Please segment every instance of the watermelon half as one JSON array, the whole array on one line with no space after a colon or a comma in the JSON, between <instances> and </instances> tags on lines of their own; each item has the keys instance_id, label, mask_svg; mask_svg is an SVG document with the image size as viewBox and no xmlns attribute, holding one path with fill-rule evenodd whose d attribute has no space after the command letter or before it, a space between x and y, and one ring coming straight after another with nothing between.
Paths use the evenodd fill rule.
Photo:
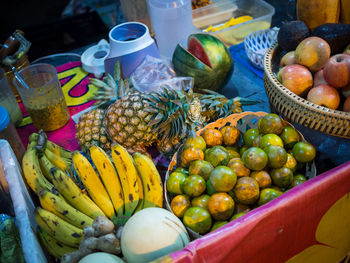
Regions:
<instances>
[{"instance_id":1,"label":"watermelon half","mask_svg":"<svg viewBox=\"0 0 350 263\"><path fill-rule=\"evenodd\" d=\"M208 89L216 91L227 83L231 76L233 71L233 59L227 47L217 38L208 34L201 33L190 35L188 39L188 51L182 45L178 44L175 50L172 58L172 62L177 75L180 76L189 76L194 78L194 90L199 93L201 89Z\"/></svg>"}]
</instances>

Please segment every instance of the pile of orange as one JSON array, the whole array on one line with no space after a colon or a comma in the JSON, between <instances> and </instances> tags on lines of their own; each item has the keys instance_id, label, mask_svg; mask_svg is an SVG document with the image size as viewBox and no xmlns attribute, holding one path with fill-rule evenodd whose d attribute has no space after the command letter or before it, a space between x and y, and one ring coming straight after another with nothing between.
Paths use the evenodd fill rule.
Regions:
<instances>
[{"instance_id":1,"label":"pile of orange","mask_svg":"<svg viewBox=\"0 0 350 263\"><path fill-rule=\"evenodd\" d=\"M293 128L285 125L282 119L277 114L268 114L259 120L257 128L248 129L245 133L241 133L236 127L226 126L219 130L210 128L204 130L200 136L190 138L185 141L181 157L181 166L175 169L169 176L167 183L167 190L173 198L170 205L174 214L183 220L184 224L195 232L202 234L212 231L241 216L249 211L270 201L292 188L306 181L304 174L306 163L313 161L316 154L315 148L309 143L302 141L299 133Z\"/></svg>"}]
</instances>

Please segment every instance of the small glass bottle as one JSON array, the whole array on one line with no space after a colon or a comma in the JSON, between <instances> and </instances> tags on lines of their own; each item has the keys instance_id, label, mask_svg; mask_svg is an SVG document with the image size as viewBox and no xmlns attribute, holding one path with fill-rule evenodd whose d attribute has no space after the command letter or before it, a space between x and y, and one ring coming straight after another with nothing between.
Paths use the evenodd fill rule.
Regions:
<instances>
[{"instance_id":1,"label":"small glass bottle","mask_svg":"<svg viewBox=\"0 0 350 263\"><path fill-rule=\"evenodd\" d=\"M11 120L14 124L16 126L18 126L21 122L23 117L15 96L7 79L4 74L4 70L0 67L0 106L2 106L6 109L10 116Z\"/></svg>"},{"instance_id":2,"label":"small glass bottle","mask_svg":"<svg viewBox=\"0 0 350 263\"><path fill-rule=\"evenodd\" d=\"M14 152L19 162L21 163L22 158L25 151L25 149L23 145L15 127L10 118L10 116L7 111L4 107L0 106L0 139L4 139L7 140Z\"/></svg>"}]
</instances>

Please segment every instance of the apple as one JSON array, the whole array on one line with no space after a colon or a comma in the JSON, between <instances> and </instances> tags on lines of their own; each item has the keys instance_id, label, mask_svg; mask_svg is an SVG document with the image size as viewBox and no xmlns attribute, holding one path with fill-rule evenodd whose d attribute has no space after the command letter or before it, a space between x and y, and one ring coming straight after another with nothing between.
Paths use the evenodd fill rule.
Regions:
<instances>
[{"instance_id":1,"label":"apple","mask_svg":"<svg viewBox=\"0 0 350 263\"><path fill-rule=\"evenodd\" d=\"M350 112L350 96L348 97L347 98L344 102L343 107L343 111L348 112Z\"/></svg>"},{"instance_id":2,"label":"apple","mask_svg":"<svg viewBox=\"0 0 350 263\"><path fill-rule=\"evenodd\" d=\"M322 85L317 86L309 90L307 97L307 100L321 106L324 106L331 109L337 109L340 103L340 96L338 90L328 85L320 84Z\"/></svg>"},{"instance_id":3,"label":"apple","mask_svg":"<svg viewBox=\"0 0 350 263\"><path fill-rule=\"evenodd\" d=\"M291 51L287 53L282 57L282 58L280 62L280 66L281 68L288 65L295 64L296 64L295 61L295 51Z\"/></svg>"},{"instance_id":4,"label":"apple","mask_svg":"<svg viewBox=\"0 0 350 263\"><path fill-rule=\"evenodd\" d=\"M350 44L344 49L343 53L346 54L350 55Z\"/></svg>"},{"instance_id":5,"label":"apple","mask_svg":"<svg viewBox=\"0 0 350 263\"><path fill-rule=\"evenodd\" d=\"M299 43L295 51L295 60L297 64L303 65L309 68L313 72L320 71L329 59L331 50L329 45L326 41L321 38L317 37L308 37Z\"/></svg>"},{"instance_id":6,"label":"apple","mask_svg":"<svg viewBox=\"0 0 350 263\"><path fill-rule=\"evenodd\" d=\"M327 82L332 86L337 88L341 88L347 86L350 82L350 55L344 54L339 54L332 56L325 65L323 70L324 72L324 77Z\"/></svg>"},{"instance_id":7,"label":"apple","mask_svg":"<svg viewBox=\"0 0 350 263\"><path fill-rule=\"evenodd\" d=\"M295 64L291 64L293 65L288 65L280 69L278 73L277 78L281 83L284 86L297 95L302 96L306 94L308 90L312 87L313 84L313 80L311 72L305 67L301 65Z\"/></svg>"},{"instance_id":8,"label":"apple","mask_svg":"<svg viewBox=\"0 0 350 263\"><path fill-rule=\"evenodd\" d=\"M314 84L313 86L315 87L319 85L324 84L328 85L328 84L324 78L324 73L322 68L321 70L317 71L314 76Z\"/></svg>"}]
</instances>

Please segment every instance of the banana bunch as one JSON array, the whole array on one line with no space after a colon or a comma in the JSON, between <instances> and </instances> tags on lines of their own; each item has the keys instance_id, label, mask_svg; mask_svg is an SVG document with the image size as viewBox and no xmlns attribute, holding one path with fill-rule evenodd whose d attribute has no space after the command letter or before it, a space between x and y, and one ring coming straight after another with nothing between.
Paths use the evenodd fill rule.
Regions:
<instances>
[{"instance_id":1,"label":"banana bunch","mask_svg":"<svg viewBox=\"0 0 350 263\"><path fill-rule=\"evenodd\" d=\"M112 147L112 159L105 153L103 149L95 145L89 149L90 156L93 164L90 163L86 157L79 152L74 152L72 159L74 168L92 199L111 220L117 225L122 225L136 212L144 208L157 206L162 208L163 204L163 190L160 176L152 160L143 154L136 153L132 157L123 146L117 144Z\"/></svg>"},{"instance_id":2,"label":"banana bunch","mask_svg":"<svg viewBox=\"0 0 350 263\"><path fill-rule=\"evenodd\" d=\"M148 156L136 152L132 157L125 148L118 144L112 146L111 157L107 155L102 148L94 145L89 150L92 163L79 151L71 152L48 140L43 132L33 133L29 138L29 144L22 161L22 165L24 176L29 186L38 196L41 207L37 207L34 214L38 227L38 237L49 253L58 258L77 249L84 237L83 228L93 225L93 220L100 216L107 216L117 227L124 224L135 212L148 207L163 207L163 190L160 176L152 160ZM77 180L71 175L73 170L77 173ZM79 187L79 183L83 184L83 190Z\"/></svg>"}]
</instances>

